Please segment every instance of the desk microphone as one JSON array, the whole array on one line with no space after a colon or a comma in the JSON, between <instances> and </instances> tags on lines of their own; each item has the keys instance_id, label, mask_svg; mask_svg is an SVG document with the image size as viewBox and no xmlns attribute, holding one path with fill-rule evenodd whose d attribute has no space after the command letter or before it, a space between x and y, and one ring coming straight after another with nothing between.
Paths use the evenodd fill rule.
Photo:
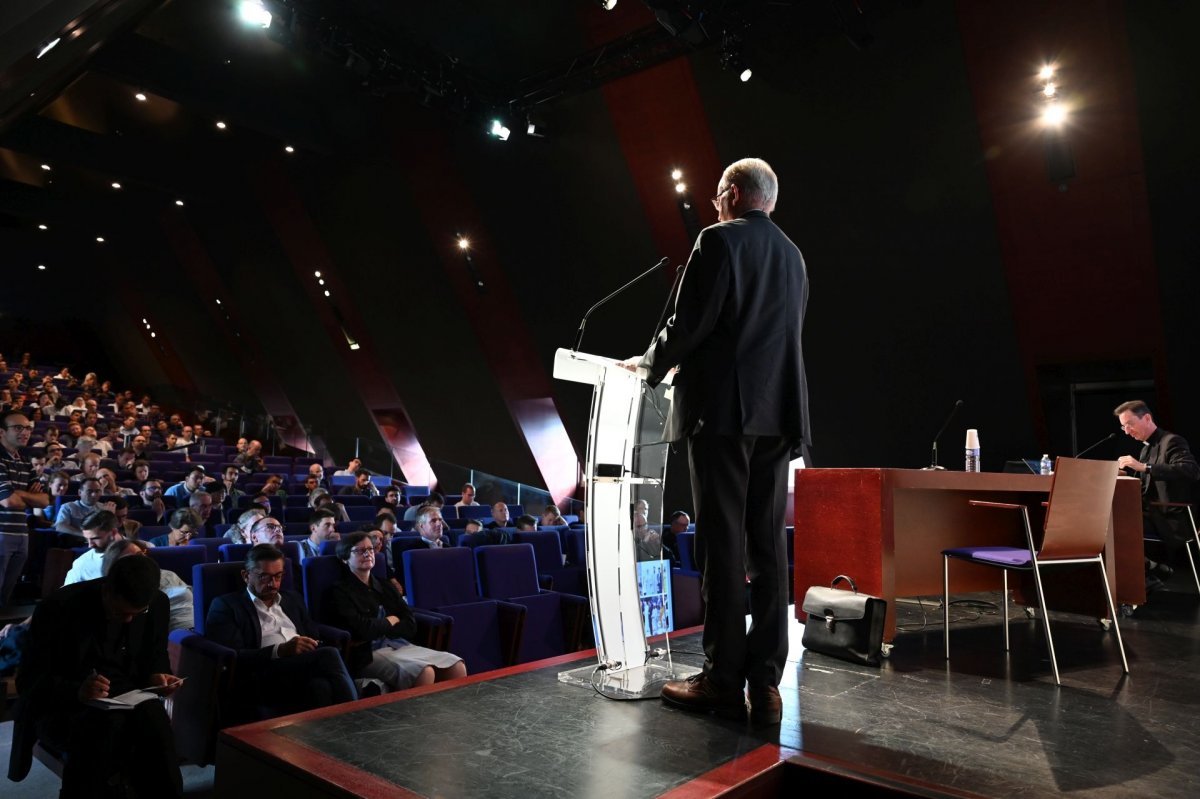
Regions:
<instances>
[{"instance_id":1,"label":"desk microphone","mask_svg":"<svg viewBox=\"0 0 1200 799\"><path fill-rule=\"evenodd\" d=\"M935 436L932 443L931 464L923 470L944 470L944 467L938 465L938 440L958 411L964 403L962 399L958 399Z\"/></svg>"},{"instance_id":2,"label":"desk microphone","mask_svg":"<svg viewBox=\"0 0 1200 799\"><path fill-rule=\"evenodd\" d=\"M1103 443L1113 439L1119 434L1112 432L1075 455L1074 457L1079 458L1091 451Z\"/></svg>"},{"instance_id":3,"label":"desk microphone","mask_svg":"<svg viewBox=\"0 0 1200 799\"><path fill-rule=\"evenodd\" d=\"M572 352L577 352L582 341L587 321L590 315L601 306L647 276L659 270L669 262L669 258L665 257L652 267L626 283L593 305L584 315L580 324L574 346L572 348Z\"/></svg>"}]
</instances>

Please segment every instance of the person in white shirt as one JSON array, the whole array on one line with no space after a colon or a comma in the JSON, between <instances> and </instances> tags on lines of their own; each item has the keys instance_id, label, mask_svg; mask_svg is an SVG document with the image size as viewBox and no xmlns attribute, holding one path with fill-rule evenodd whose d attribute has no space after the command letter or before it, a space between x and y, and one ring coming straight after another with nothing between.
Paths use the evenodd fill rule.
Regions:
<instances>
[{"instance_id":1,"label":"person in white shirt","mask_svg":"<svg viewBox=\"0 0 1200 799\"><path fill-rule=\"evenodd\" d=\"M454 505L458 507L478 506L480 504L474 498L476 493L476 489L474 485L470 483L465 483L461 489L462 499Z\"/></svg>"},{"instance_id":2,"label":"person in white shirt","mask_svg":"<svg viewBox=\"0 0 1200 799\"><path fill-rule=\"evenodd\" d=\"M106 510L98 510L85 518L82 524L82 533L89 547L88 551L75 560L65 578L64 586L88 580L98 579L103 576L102 565L104 551L113 541L125 539L114 512Z\"/></svg>"}]
</instances>

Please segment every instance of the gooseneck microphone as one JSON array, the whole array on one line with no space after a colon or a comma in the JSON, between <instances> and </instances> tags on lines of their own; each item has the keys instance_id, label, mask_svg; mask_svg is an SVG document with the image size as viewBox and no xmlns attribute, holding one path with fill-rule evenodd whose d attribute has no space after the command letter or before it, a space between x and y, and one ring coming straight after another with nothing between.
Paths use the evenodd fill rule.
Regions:
<instances>
[{"instance_id":1,"label":"gooseneck microphone","mask_svg":"<svg viewBox=\"0 0 1200 799\"><path fill-rule=\"evenodd\" d=\"M1079 458L1096 448L1100 445L1117 437L1117 433L1113 432L1102 438L1075 455L1074 457Z\"/></svg>"},{"instance_id":2,"label":"gooseneck microphone","mask_svg":"<svg viewBox=\"0 0 1200 799\"><path fill-rule=\"evenodd\" d=\"M584 314L579 327L572 352L578 352L584 335L587 320L594 311L641 280L660 269L669 262L669 258L664 257L652 267L626 283L596 303Z\"/></svg>"},{"instance_id":3,"label":"gooseneck microphone","mask_svg":"<svg viewBox=\"0 0 1200 799\"><path fill-rule=\"evenodd\" d=\"M937 432L933 440L931 448L931 464L923 470L944 470L945 467L938 465L938 441L947 427L964 403L962 399L958 399L954 405L943 423Z\"/></svg>"}]
</instances>

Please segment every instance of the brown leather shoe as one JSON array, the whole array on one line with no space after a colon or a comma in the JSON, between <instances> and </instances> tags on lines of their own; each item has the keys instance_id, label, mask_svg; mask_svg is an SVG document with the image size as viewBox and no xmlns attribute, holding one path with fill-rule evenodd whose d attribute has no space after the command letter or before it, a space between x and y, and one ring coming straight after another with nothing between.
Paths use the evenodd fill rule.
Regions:
<instances>
[{"instance_id":1,"label":"brown leather shoe","mask_svg":"<svg viewBox=\"0 0 1200 799\"><path fill-rule=\"evenodd\" d=\"M777 687L771 686L754 686L749 689L750 717L753 724L769 725L780 724L782 717L782 703L780 693Z\"/></svg>"},{"instance_id":2,"label":"brown leather shoe","mask_svg":"<svg viewBox=\"0 0 1200 799\"><path fill-rule=\"evenodd\" d=\"M744 718L746 714L745 696L740 689L722 689L714 685L705 674L698 674L683 680L667 682L662 688L661 698L669 704L690 711L714 713L724 717L738 719Z\"/></svg>"}]
</instances>

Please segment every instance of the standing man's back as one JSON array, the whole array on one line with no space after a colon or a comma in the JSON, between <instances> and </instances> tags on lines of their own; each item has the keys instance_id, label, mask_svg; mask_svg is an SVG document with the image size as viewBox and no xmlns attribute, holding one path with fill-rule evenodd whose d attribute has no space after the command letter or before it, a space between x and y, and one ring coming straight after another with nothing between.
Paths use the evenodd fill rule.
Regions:
<instances>
[{"instance_id":1,"label":"standing man's back","mask_svg":"<svg viewBox=\"0 0 1200 799\"><path fill-rule=\"evenodd\" d=\"M682 277L673 315L643 357L623 363L629 369L644 369L653 385L678 366L664 438L671 441L687 440L696 518L696 557L703 573L705 666L703 672L690 680L666 683L663 700L686 709L738 717L746 713L744 687L748 685L752 720L778 724L782 714L778 687L787 656L787 565L785 531L788 462L811 441L801 335L808 293L806 268L799 250L768 217L776 202L778 181L771 167L760 159L742 159L725 169L713 198L720 222L701 232ZM744 630L743 600L747 575L750 581L752 629Z\"/></svg>"}]
</instances>

